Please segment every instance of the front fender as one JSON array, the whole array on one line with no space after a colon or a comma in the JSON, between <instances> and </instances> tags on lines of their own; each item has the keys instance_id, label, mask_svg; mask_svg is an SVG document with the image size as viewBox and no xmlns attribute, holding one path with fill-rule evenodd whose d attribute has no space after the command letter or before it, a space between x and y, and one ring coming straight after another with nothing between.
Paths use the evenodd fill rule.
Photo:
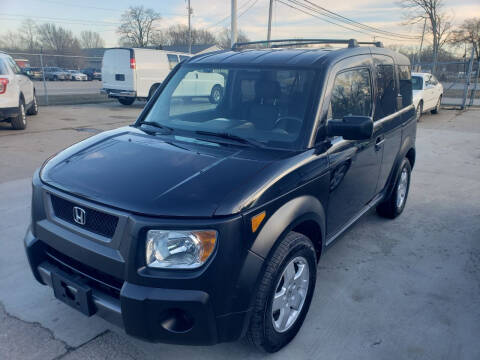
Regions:
<instances>
[{"instance_id":1,"label":"front fender","mask_svg":"<svg viewBox=\"0 0 480 360\"><path fill-rule=\"evenodd\" d=\"M278 240L282 238L298 225L305 221L311 220L317 224L321 233L320 239L325 239L326 220L324 207L318 199L312 196L306 195L292 199L276 210L273 214L269 216L265 224L262 226L251 247L251 251L263 258L267 258L269 254L274 247ZM321 244L314 244L316 247L319 246L323 249L325 241L321 240Z\"/></svg>"}]
</instances>

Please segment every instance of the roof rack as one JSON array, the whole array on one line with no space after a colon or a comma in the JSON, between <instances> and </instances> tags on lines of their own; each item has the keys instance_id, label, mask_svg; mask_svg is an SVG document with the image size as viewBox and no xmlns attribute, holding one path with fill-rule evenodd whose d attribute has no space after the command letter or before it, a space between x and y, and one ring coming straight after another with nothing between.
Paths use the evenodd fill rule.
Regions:
<instances>
[{"instance_id":1,"label":"roof rack","mask_svg":"<svg viewBox=\"0 0 480 360\"><path fill-rule=\"evenodd\" d=\"M281 39L277 40L267 40L246 42L234 43L231 50L237 50L243 47L250 45L264 45L268 48L277 48L285 46L305 45L318 44L347 44L349 48L354 48L360 45L365 45L369 44L374 45L378 47L383 47L383 44L380 42L359 42L355 39Z\"/></svg>"}]
</instances>

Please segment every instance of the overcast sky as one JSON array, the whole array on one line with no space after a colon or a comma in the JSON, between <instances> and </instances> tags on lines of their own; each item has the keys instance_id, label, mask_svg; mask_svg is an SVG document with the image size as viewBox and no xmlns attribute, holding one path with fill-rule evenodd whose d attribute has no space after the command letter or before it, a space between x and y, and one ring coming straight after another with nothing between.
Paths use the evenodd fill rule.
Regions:
<instances>
[{"instance_id":1,"label":"overcast sky","mask_svg":"<svg viewBox=\"0 0 480 360\"><path fill-rule=\"evenodd\" d=\"M85 30L98 31L106 42L106 46L116 46L118 37L116 33L121 13L131 5L141 5L154 9L160 13L163 19L158 22L159 29L177 23L187 24L187 13L185 0L68 0L0 0L0 35L9 30L16 30L24 19L30 18L39 23L52 22L70 29L75 33ZM379 0L357 0L351 1L325 0L311 0L311 1L354 20L392 32L413 35L421 33L419 26L403 26L402 12L397 1ZM275 1L273 21L272 38L309 37L335 38L340 37L347 38L354 37L360 40L372 40L370 35L343 29L285 6ZM190 0L193 11L192 23L194 27L207 28L215 34L221 31L223 27L230 27L230 0ZM240 16L238 20L239 28L245 31L252 41L266 38L266 29L268 10L268 0L237 0ZM475 16L480 17L480 0L445 0L445 10L453 15L457 25L466 18ZM377 38L387 43L410 44L406 42ZM414 42L409 45L418 45Z\"/></svg>"}]
</instances>

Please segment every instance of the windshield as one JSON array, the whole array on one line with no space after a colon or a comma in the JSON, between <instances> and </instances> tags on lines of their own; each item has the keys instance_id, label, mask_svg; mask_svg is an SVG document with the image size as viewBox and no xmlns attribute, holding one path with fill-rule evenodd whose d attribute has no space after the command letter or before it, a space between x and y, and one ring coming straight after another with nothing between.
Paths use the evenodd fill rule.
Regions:
<instances>
[{"instance_id":1,"label":"windshield","mask_svg":"<svg viewBox=\"0 0 480 360\"><path fill-rule=\"evenodd\" d=\"M311 91L315 73L311 70L294 70L282 69L216 67L206 66L202 67L182 66L168 83L143 121L154 123L195 136L206 132L240 138L267 147L287 149L298 149L303 139L304 129L311 123L312 113L310 103Z\"/></svg>"},{"instance_id":2,"label":"windshield","mask_svg":"<svg viewBox=\"0 0 480 360\"><path fill-rule=\"evenodd\" d=\"M412 76L412 90L422 90L423 88L423 78L419 76Z\"/></svg>"}]
</instances>

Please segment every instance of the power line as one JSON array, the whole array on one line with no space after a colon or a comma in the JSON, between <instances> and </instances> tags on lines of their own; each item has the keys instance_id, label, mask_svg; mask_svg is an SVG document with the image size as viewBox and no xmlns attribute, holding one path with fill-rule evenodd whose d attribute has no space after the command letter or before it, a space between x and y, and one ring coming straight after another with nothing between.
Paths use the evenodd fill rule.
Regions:
<instances>
[{"instance_id":1,"label":"power line","mask_svg":"<svg viewBox=\"0 0 480 360\"><path fill-rule=\"evenodd\" d=\"M356 33L360 32L369 36L373 36L394 41L406 41L411 39L394 38L384 35L376 35L373 33L364 29L360 29L356 27L352 27L351 28L352 24L338 23L339 19L332 19L332 17L328 16L316 9L308 5L306 5L297 0L287 0L290 4L288 4L280 0L276 0L279 2L296 10L329 23L343 28ZM291 4L295 4L303 8L302 9L291 5ZM328 19L324 18L327 17Z\"/></svg>"},{"instance_id":2,"label":"power line","mask_svg":"<svg viewBox=\"0 0 480 360\"><path fill-rule=\"evenodd\" d=\"M383 33L385 35L407 38L411 40L415 40L419 38L419 36L415 36L403 34L396 33L388 31L359 22L341 15L341 14L331 11L313 2L308 0L303 0L307 3L327 13L332 15L341 20L343 20L361 28L379 33Z\"/></svg>"},{"instance_id":3,"label":"power line","mask_svg":"<svg viewBox=\"0 0 480 360\"><path fill-rule=\"evenodd\" d=\"M247 4L250 4L246 9L237 16L237 19L244 15L247 12L254 6L257 4L258 0L247 0L238 8L238 12L239 11L247 6ZM219 21L208 27L207 26L207 30L215 28L219 26L219 24L220 24L230 19L230 15L229 15L224 18L223 18Z\"/></svg>"},{"instance_id":4,"label":"power line","mask_svg":"<svg viewBox=\"0 0 480 360\"><path fill-rule=\"evenodd\" d=\"M276 0L280 3L291 8L321 20L331 24L345 29L349 31L358 33L359 32L370 36L374 35L370 32L363 31L357 28L353 28L346 25L342 24L326 19L325 16L314 9L306 5L302 4L295 0L285 0L289 2L289 4L281 0ZM399 41L405 41L407 40L389 38L391 37L376 35L378 37L390 40ZM297 7L291 4L294 4L303 7L303 9ZM309 11L315 12L313 14Z\"/></svg>"}]
</instances>

